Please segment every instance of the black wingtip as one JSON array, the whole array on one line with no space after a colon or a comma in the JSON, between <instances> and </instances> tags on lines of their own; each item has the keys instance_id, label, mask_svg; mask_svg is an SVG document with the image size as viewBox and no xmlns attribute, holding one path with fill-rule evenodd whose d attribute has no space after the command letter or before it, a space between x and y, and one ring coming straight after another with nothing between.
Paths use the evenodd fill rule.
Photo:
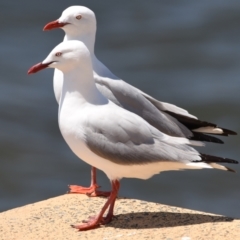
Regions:
<instances>
[{"instance_id":1,"label":"black wingtip","mask_svg":"<svg viewBox=\"0 0 240 240\"><path fill-rule=\"evenodd\" d=\"M218 138L211 136L201 133L193 132L193 136L189 139L192 140L202 141L209 142L223 144L224 142Z\"/></svg>"},{"instance_id":2,"label":"black wingtip","mask_svg":"<svg viewBox=\"0 0 240 240\"><path fill-rule=\"evenodd\" d=\"M228 129L222 128L213 123L208 122L193 118L183 115L168 111L164 111L167 113L178 120L180 122L188 128L193 131L196 129L203 127L210 127L219 128L223 130L223 133L219 134L210 133L208 134L217 135L225 136L232 135L237 135L237 133L233 131Z\"/></svg>"},{"instance_id":3,"label":"black wingtip","mask_svg":"<svg viewBox=\"0 0 240 240\"><path fill-rule=\"evenodd\" d=\"M225 134L230 135L237 135L237 133L231 130L229 130L224 128L218 127L222 129Z\"/></svg>"},{"instance_id":4,"label":"black wingtip","mask_svg":"<svg viewBox=\"0 0 240 240\"><path fill-rule=\"evenodd\" d=\"M238 164L239 162L235 160L227 158L217 157L218 156L213 156L205 154L200 154L202 160L199 162L214 163L225 163ZM194 162L198 162L200 161L196 161Z\"/></svg>"}]
</instances>

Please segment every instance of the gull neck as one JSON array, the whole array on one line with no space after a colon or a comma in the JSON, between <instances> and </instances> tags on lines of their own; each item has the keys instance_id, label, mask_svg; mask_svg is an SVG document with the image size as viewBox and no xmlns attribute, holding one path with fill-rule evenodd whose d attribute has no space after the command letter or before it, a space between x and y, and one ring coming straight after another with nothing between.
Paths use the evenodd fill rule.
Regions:
<instances>
[{"instance_id":1,"label":"gull neck","mask_svg":"<svg viewBox=\"0 0 240 240\"><path fill-rule=\"evenodd\" d=\"M90 104L97 105L106 104L108 101L99 91L96 86L95 82L93 78L93 73L92 69L87 69L83 67L79 66L79 67L67 72L63 72L63 85L61 97L60 102L60 108L64 103L64 101L71 99L71 101L77 102L80 104L88 103Z\"/></svg>"},{"instance_id":2,"label":"gull neck","mask_svg":"<svg viewBox=\"0 0 240 240\"><path fill-rule=\"evenodd\" d=\"M83 42L85 44L89 51L92 57L92 55L94 55L95 36L95 34L90 32L91 33L87 33L80 35L70 35L66 34L64 40L65 41L73 40L77 40Z\"/></svg>"}]
</instances>

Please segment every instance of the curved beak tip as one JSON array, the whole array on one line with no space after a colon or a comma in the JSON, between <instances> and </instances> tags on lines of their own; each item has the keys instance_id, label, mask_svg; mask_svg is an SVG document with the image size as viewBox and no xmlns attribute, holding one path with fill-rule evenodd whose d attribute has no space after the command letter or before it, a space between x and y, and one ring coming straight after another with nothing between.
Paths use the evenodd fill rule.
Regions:
<instances>
[{"instance_id":1,"label":"curved beak tip","mask_svg":"<svg viewBox=\"0 0 240 240\"><path fill-rule=\"evenodd\" d=\"M44 26L43 31L52 30L53 29L60 28L66 25L67 24L69 23L61 23L57 20L54 21L50 22Z\"/></svg>"},{"instance_id":2,"label":"curved beak tip","mask_svg":"<svg viewBox=\"0 0 240 240\"><path fill-rule=\"evenodd\" d=\"M52 28L50 23L49 23L45 25L43 29L43 31L47 31L52 29L54 28Z\"/></svg>"},{"instance_id":3,"label":"curved beak tip","mask_svg":"<svg viewBox=\"0 0 240 240\"><path fill-rule=\"evenodd\" d=\"M45 64L44 64L40 62L40 63L37 64L33 66L29 69L27 73L28 75L31 74L35 73L39 71L48 67L52 62Z\"/></svg>"},{"instance_id":4,"label":"curved beak tip","mask_svg":"<svg viewBox=\"0 0 240 240\"><path fill-rule=\"evenodd\" d=\"M28 75L31 74L35 73L37 68L40 64L41 63L39 63L35 65L30 68L27 73Z\"/></svg>"}]
</instances>

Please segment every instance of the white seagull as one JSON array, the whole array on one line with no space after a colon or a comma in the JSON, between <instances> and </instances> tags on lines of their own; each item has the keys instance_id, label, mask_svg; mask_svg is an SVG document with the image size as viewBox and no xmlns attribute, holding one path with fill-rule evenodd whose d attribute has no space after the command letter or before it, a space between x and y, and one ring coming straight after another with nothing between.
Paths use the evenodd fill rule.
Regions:
<instances>
[{"instance_id":1,"label":"white seagull","mask_svg":"<svg viewBox=\"0 0 240 240\"><path fill-rule=\"evenodd\" d=\"M34 73L45 68L56 68L63 72L63 85L59 105L58 120L61 133L70 148L76 155L87 163L103 171L111 181L112 189L111 193L107 201L98 215L90 218L80 225L73 225L76 229L85 230L94 228L112 221L114 205L120 185L120 178L134 178L147 179L154 175L163 171L196 168L215 168L232 171L234 171L224 166L217 164L222 162L227 163L238 163L237 161L230 159L206 155L200 153L188 145L201 145L201 142L179 137L172 137L161 132L139 116L120 107L108 99L100 92L96 86L93 74L93 68L91 58L91 54L83 43L75 40L61 43L54 48L44 61L35 65L29 69L28 74ZM103 216L105 212L109 208L107 215Z\"/></svg>"},{"instance_id":2,"label":"white seagull","mask_svg":"<svg viewBox=\"0 0 240 240\"><path fill-rule=\"evenodd\" d=\"M90 53L93 66L94 78L98 90L107 98L119 106L133 112L143 118L150 124L162 132L171 136L180 137L185 137L192 140L197 140L220 143L224 143L222 141L215 137L207 135L205 133L225 136L237 134L235 132L219 127L215 124L199 120L194 116L190 114L185 110L169 103L161 102L155 99L138 89L120 79L116 76L101 62L97 59L94 53L94 49L96 30L96 20L94 12L88 8L83 6L72 6L64 10L59 20L48 23L44 28L44 30L50 30L56 28L62 28L65 33L64 41L75 40L82 41L87 47ZM86 193L92 196L103 195L107 195L108 193L97 191L98 186L96 182L96 169L92 168L92 180L90 188L85 188L74 185L70 186L70 192L77 193ZM54 91L57 102L59 103L61 95L63 82L63 77L62 72L56 69L54 75Z\"/></svg>"}]
</instances>

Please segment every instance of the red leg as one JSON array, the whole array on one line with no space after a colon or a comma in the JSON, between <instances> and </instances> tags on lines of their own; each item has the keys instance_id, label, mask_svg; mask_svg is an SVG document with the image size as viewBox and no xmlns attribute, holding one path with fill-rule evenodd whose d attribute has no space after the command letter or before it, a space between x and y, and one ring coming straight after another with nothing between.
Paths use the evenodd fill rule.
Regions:
<instances>
[{"instance_id":1,"label":"red leg","mask_svg":"<svg viewBox=\"0 0 240 240\"><path fill-rule=\"evenodd\" d=\"M104 216L103 219L101 223L103 224L107 224L107 223L111 222L111 221L114 216L113 212L116 198L117 198L117 194L115 200L110 203L109 209L107 214L105 218ZM118 181L115 182L115 188L117 189L117 193L120 187L120 182Z\"/></svg>"},{"instance_id":2,"label":"red leg","mask_svg":"<svg viewBox=\"0 0 240 240\"><path fill-rule=\"evenodd\" d=\"M97 190L100 186L97 185L96 176L96 169L97 168L93 167L91 169L91 183L90 187L84 187L76 185L69 185L70 190L69 191L68 193L73 193L86 194L91 197L102 196L108 197L110 194L110 192L99 191Z\"/></svg>"},{"instance_id":3,"label":"red leg","mask_svg":"<svg viewBox=\"0 0 240 240\"><path fill-rule=\"evenodd\" d=\"M89 220L84 221L85 224L77 225L73 225L71 226L81 231L93 229L103 224L109 223L112 219L113 215L113 211L116 198L119 190L120 184L118 180L114 180L113 182L112 180L112 190L110 195L107 201L104 205L102 209L98 215L94 217L90 217ZM103 217L104 214L108 207L110 208L106 217Z\"/></svg>"}]
</instances>

